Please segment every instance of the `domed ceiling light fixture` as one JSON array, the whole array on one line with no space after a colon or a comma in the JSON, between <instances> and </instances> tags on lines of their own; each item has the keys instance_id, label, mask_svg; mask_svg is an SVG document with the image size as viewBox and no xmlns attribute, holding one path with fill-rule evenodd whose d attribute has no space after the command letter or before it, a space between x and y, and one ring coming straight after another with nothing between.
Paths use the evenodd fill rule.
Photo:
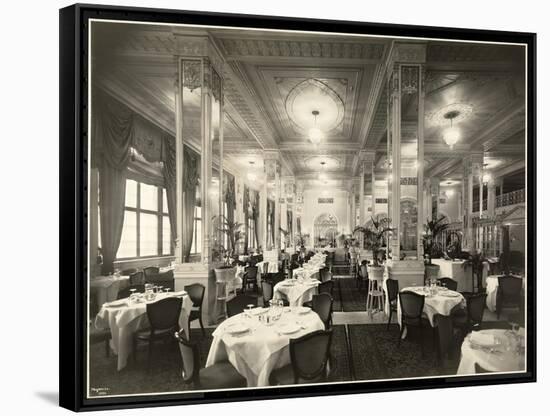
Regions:
<instances>
[{"instance_id":1,"label":"domed ceiling light fixture","mask_svg":"<svg viewBox=\"0 0 550 416\"><path fill-rule=\"evenodd\" d=\"M453 120L460 115L460 111L450 111L442 116L446 119L450 120L450 127L444 131L443 138L447 145L449 145L452 150L454 146L460 139L461 134L459 129L455 126L453 126Z\"/></svg>"},{"instance_id":2,"label":"domed ceiling light fixture","mask_svg":"<svg viewBox=\"0 0 550 416\"><path fill-rule=\"evenodd\" d=\"M322 132L317 126L317 116L321 113L317 110L312 110L312 114L314 118L313 125L313 127L309 129L308 135L311 142L316 146L320 144L323 137L323 133Z\"/></svg>"}]
</instances>

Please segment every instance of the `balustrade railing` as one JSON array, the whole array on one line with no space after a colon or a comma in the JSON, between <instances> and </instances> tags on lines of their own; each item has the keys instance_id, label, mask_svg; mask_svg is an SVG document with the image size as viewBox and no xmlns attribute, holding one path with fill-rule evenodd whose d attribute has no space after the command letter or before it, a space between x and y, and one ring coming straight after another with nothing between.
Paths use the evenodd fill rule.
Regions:
<instances>
[{"instance_id":1,"label":"balustrade railing","mask_svg":"<svg viewBox=\"0 0 550 416\"><path fill-rule=\"evenodd\" d=\"M501 207L513 205L523 203L525 202L525 189L521 189L515 191L500 195L496 197L496 207Z\"/></svg>"}]
</instances>

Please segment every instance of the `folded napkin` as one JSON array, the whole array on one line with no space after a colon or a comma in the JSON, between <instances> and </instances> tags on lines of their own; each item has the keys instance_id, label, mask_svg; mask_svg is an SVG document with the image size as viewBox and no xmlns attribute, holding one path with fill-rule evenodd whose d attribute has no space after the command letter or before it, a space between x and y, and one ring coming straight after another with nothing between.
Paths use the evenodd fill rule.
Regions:
<instances>
[{"instance_id":1,"label":"folded napkin","mask_svg":"<svg viewBox=\"0 0 550 416\"><path fill-rule=\"evenodd\" d=\"M472 332L470 336L470 342L476 345L481 346L491 346L495 345L495 339L494 335L480 332Z\"/></svg>"}]
</instances>

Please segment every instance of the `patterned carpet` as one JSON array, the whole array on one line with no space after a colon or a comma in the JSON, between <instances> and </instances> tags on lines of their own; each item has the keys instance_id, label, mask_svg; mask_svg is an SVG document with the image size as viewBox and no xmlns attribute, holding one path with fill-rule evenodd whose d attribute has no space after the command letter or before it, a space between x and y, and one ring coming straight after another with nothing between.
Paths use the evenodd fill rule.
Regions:
<instances>
[{"instance_id":1,"label":"patterned carpet","mask_svg":"<svg viewBox=\"0 0 550 416\"><path fill-rule=\"evenodd\" d=\"M430 334L424 334L426 350L423 359L418 341L412 334L397 347L398 331L397 324L391 324L389 331L384 324L370 324L366 325L333 325L334 336L331 351L331 366L330 381L364 380L437 375L445 373L436 365L435 354L432 350ZM138 352L137 364L130 359L128 366L121 371L116 372L116 357L112 355L106 358L103 344L97 344L91 347L90 388L108 388L108 394L126 394L183 391L187 388L181 381L181 360L176 343L159 344L154 354L154 363L149 371L147 367L147 351L145 347ZM199 329L192 329L192 338L200 343L201 362L204 366L212 340L211 335L214 329L207 329L207 336L203 338ZM446 374L454 374L459 362L455 362L447 367Z\"/></svg>"},{"instance_id":2,"label":"patterned carpet","mask_svg":"<svg viewBox=\"0 0 550 416\"><path fill-rule=\"evenodd\" d=\"M369 380L408 377L430 376L439 375L443 372L438 367L430 333L426 330L423 337L425 348L425 356L422 357L419 334L410 333L408 337L398 347L399 327L396 323L391 325L388 331L384 324L374 324L370 325L349 325L349 330L355 380ZM454 374L451 369L447 374Z\"/></svg>"},{"instance_id":3,"label":"patterned carpet","mask_svg":"<svg viewBox=\"0 0 550 416\"><path fill-rule=\"evenodd\" d=\"M337 277L338 282L336 285L336 289L334 293L336 299L335 300L334 310L337 311L351 312L360 311L366 311L366 291L364 287L361 290L357 289L356 280L350 277Z\"/></svg>"},{"instance_id":4,"label":"patterned carpet","mask_svg":"<svg viewBox=\"0 0 550 416\"><path fill-rule=\"evenodd\" d=\"M145 345L138 347L138 354L136 363L130 358L127 366L120 371L116 371L117 359L112 353L107 359L103 343L92 345L90 349L90 388L108 388L108 394L128 394L179 391L186 390L186 386L182 383L181 373L182 367L179 349L175 342L167 343L158 343L154 351L153 364L149 372L147 362L147 349ZM201 362L203 366L206 360L212 339L211 335L214 329L206 328L206 337L202 338L200 329L191 329L191 338L199 342Z\"/></svg>"}]
</instances>

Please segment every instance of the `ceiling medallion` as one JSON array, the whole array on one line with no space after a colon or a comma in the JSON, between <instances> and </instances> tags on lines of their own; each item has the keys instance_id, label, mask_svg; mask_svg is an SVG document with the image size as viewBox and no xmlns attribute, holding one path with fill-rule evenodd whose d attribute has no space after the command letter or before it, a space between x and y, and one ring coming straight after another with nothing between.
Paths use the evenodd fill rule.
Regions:
<instances>
[{"instance_id":1,"label":"ceiling medallion","mask_svg":"<svg viewBox=\"0 0 550 416\"><path fill-rule=\"evenodd\" d=\"M327 84L316 79L306 79L295 86L288 94L285 100L285 109L288 116L297 129L307 134L310 128L314 127L313 124L314 121L311 116L313 111L317 111L318 115L315 120L317 128L325 132L329 132L337 128L343 121L345 110L344 103L341 97Z\"/></svg>"},{"instance_id":2,"label":"ceiling medallion","mask_svg":"<svg viewBox=\"0 0 550 416\"><path fill-rule=\"evenodd\" d=\"M454 103L441 108L431 116L431 120L435 125L444 126L449 125L449 119L453 118L452 119L454 124L461 122L466 119L470 117L473 112L473 106L469 104L465 103Z\"/></svg>"}]
</instances>

